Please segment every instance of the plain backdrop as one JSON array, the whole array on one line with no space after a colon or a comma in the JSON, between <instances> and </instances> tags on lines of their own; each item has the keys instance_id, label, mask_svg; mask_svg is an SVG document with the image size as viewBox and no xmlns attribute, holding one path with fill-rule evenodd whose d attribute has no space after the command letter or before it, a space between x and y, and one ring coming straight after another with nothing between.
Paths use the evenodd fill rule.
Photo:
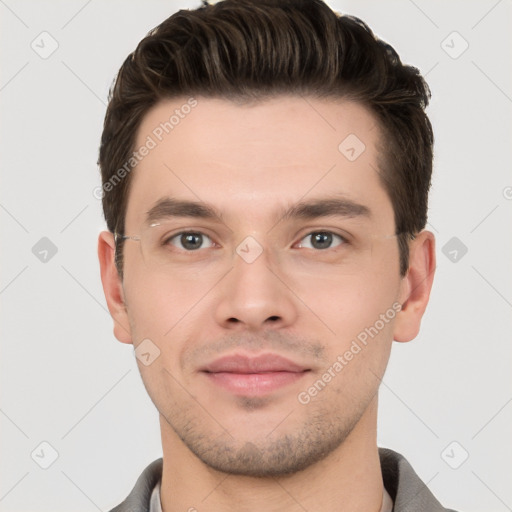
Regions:
<instances>
[{"instance_id":1,"label":"plain backdrop","mask_svg":"<svg viewBox=\"0 0 512 512\"><path fill-rule=\"evenodd\" d=\"M104 227L100 202L92 193L101 183L96 163L109 86L125 57L149 30L180 8L198 7L199 1L0 0L1 67L0 76L1 241L0 290L1 311L0 479L0 511L107 511L126 497L144 466L161 455L158 416L143 387L130 346L119 344L112 334L112 323L103 298L96 252L98 234ZM434 177L430 203L429 227L437 237L438 265L431 302L416 341L395 345L380 394L379 444L402 452L442 504L467 512L512 510L512 445L510 435L512 420L511 358L512 260L511 226L512 206L511 142L512 108L512 4L511 0L451 1L402 0L380 1L331 0L330 5L337 10L363 18L379 36L393 45L405 62L419 67L434 93L429 111L436 137Z\"/></svg>"}]
</instances>

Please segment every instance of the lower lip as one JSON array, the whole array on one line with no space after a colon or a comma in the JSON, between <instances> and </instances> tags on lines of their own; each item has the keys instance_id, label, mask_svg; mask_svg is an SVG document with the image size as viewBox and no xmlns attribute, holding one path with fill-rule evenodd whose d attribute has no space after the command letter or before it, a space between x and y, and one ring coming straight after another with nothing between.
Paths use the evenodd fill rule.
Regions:
<instances>
[{"instance_id":1,"label":"lower lip","mask_svg":"<svg viewBox=\"0 0 512 512\"><path fill-rule=\"evenodd\" d=\"M243 396L251 395L252 396L258 396L267 394L280 388L293 383L302 378L306 372L295 372L280 371L276 372L243 374L227 372L209 373L205 372L205 375L215 384L235 394Z\"/></svg>"}]
</instances>

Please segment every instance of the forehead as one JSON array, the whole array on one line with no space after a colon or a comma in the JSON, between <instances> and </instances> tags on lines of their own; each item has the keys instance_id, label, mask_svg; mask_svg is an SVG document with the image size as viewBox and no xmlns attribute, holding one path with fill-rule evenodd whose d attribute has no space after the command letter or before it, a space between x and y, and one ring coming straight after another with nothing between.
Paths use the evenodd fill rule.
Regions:
<instances>
[{"instance_id":1,"label":"forehead","mask_svg":"<svg viewBox=\"0 0 512 512\"><path fill-rule=\"evenodd\" d=\"M380 133L375 117L365 107L353 102L294 96L284 96L250 104L238 104L228 100L212 98L177 98L160 102L146 114L137 133L135 150L145 154L132 172L126 226L141 224L143 214L164 195L208 202L229 215L245 215L254 218L262 217L274 207L283 207L306 197L316 198L326 194L338 193L362 204L372 204L389 212L392 208L378 176L378 165Z\"/></svg>"}]
</instances>

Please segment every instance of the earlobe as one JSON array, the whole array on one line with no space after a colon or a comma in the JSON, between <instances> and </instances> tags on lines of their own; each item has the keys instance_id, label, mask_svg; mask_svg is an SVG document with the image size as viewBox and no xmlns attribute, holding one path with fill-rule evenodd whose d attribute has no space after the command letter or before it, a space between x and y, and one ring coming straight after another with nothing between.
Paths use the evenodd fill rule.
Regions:
<instances>
[{"instance_id":1,"label":"earlobe","mask_svg":"<svg viewBox=\"0 0 512 512\"><path fill-rule=\"evenodd\" d=\"M132 343L131 333L129 327L129 323L122 284L122 282L115 265L115 244L113 234L108 231L104 231L100 233L98 240L98 256L99 260L102 284L108 308L114 322L114 335L121 343Z\"/></svg>"},{"instance_id":2,"label":"earlobe","mask_svg":"<svg viewBox=\"0 0 512 512\"><path fill-rule=\"evenodd\" d=\"M396 319L394 331L394 340L401 342L410 341L416 337L419 331L422 317L428 304L430 293L432 287L436 264L435 251L435 237L430 231L423 231L410 243L409 266L407 274L402 280L400 296L400 301L402 308Z\"/></svg>"}]
</instances>

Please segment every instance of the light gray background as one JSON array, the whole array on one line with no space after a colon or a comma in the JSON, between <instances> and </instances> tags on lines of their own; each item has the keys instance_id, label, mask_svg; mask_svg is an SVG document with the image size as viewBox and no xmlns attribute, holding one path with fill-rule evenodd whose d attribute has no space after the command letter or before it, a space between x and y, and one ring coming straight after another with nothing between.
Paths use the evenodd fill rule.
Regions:
<instances>
[{"instance_id":1,"label":"light gray background","mask_svg":"<svg viewBox=\"0 0 512 512\"><path fill-rule=\"evenodd\" d=\"M144 467L161 454L157 413L145 392L130 347L116 342L102 292L96 253L97 235L104 227L100 203L92 194L100 182L96 161L108 89L122 61L148 31L179 8L196 7L199 1L40 1L0 0L1 73L0 77L2 177L0 203L2 257L0 283L2 353L0 418L1 448L0 511L106 511L123 499ZM434 95L429 111L436 135L436 159L429 220L438 242L438 265L432 298L419 338L408 344L396 344L381 392L379 444L401 451L443 504L468 512L512 510L512 445L509 434L512 421L511 359L512 257L511 242L512 184L510 148L512 97L511 0L449 1L408 0L372 2L332 0L332 8L362 17L378 35L392 44L405 62L416 65L426 76ZM59 251L44 264L31 250L42 237L48 237ZM454 262L441 249L455 236L469 249ZM51 41L39 35L45 30L59 43L56 51L45 60L31 48L32 41L49 51ZM39 465L51 462L51 449L39 444L46 440L60 455L47 470ZM449 467L458 465L467 451L469 458L456 470Z\"/></svg>"}]
</instances>

